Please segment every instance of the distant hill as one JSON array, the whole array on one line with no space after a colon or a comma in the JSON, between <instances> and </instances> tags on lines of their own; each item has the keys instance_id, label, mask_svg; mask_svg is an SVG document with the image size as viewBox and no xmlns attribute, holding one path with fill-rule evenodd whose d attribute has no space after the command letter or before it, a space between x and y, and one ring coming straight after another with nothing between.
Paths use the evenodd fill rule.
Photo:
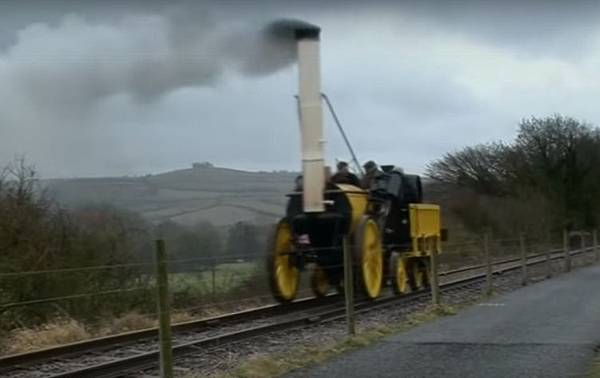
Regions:
<instances>
[{"instance_id":1,"label":"distant hill","mask_svg":"<svg viewBox=\"0 0 600 378\"><path fill-rule=\"evenodd\" d=\"M251 172L196 164L194 168L178 170L165 173L140 177L117 177L61 179L44 180L44 183L57 200L67 207L71 207L89 203L109 203L115 206L138 212L150 221L157 222L169 220L185 224L192 224L202 220L209 221L217 226L224 226L240 221L247 221L259 223L271 222L284 215L286 199L285 194L292 189L296 173L284 172Z\"/></svg>"}]
</instances>

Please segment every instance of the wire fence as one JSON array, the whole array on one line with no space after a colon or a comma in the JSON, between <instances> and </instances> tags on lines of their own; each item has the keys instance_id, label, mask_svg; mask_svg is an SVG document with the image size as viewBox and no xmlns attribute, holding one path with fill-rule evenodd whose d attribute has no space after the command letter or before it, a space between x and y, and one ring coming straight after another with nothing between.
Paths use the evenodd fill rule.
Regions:
<instances>
[{"instance_id":1,"label":"wire fence","mask_svg":"<svg viewBox=\"0 0 600 378\"><path fill-rule=\"evenodd\" d=\"M92 329L99 324L120 324L119 319L135 316L142 319L140 326L156 324L157 315L155 262L142 261L130 263L57 267L46 269L0 272L0 324L4 332L39 326L57 319L74 319ZM225 256L202 256L184 259L171 256L167 262L168 270L168 287L175 321L184 321L197 317L215 315L273 303L265 261L265 255L254 252ZM593 237L591 232L573 232L563 241L560 235L544 239L532 238L489 239L489 251L492 262L497 263L516 261L522 257L522 242L525 247L527 257L543 256L546 251L562 252L566 245L571 252L592 247ZM483 245L483 236L466 240L443 243L439 263L439 272L466 270L476 267L483 268L486 261ZM303 274L298 298L312 296L310 274ZM339 249L332 249L326 253L340 253ZM137 328L133 323L129 328Z\"/></svg>"}]
</instances>

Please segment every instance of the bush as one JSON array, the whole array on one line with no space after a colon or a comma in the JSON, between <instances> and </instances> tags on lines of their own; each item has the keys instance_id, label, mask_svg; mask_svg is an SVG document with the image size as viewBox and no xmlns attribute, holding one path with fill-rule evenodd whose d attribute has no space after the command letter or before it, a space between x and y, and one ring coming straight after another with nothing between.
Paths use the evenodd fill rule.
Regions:
<instances>
[{"instance_id":1,"label":"bush","mask_svg":"<svg viewBox=\"0 0 600 378\"><path fill-rule=\"evenodd\" d=\"M428 165L428 175L443 189L446 208L450 208L466 226L475 231L490 227L499 234L512 234L525 230L544 238L549 232L558 232L565 227L571 229L587 229L597 227L599 223L600 203L600 131L596 128L572 118L556 115L551 117L526 119L521 122L517 136L511 144L496 143L466 147L454 153L450 153Z\"/></svg>"},{"instance_id":2,"label":"bush","mask_svg":"<svg viewBox=\"0 0 600 378\"><path fill-rule=\"evenodd\" d=\"M0 314L3 319L1 327L7 329L17 326L25 326L39 324L57 316L65 316L76 319L98 318L107 313L119 313L134 308L143 308L154 302L148 300L149 290L147 269L140 265L132 265L111 269L76 269L83 267L130 264L142 261L147 242L147 226L141 218L134 214L103 205L90 206L73 210L62 209L41 187L34 167L27 165L23 159L18 159L2 170L0 177L0 253L3 257L0 261ZM75 298L19 306L14 303L74 296ZM87 294L122 290L115 294L91 295Z\"/></svg>"}]
</instances>

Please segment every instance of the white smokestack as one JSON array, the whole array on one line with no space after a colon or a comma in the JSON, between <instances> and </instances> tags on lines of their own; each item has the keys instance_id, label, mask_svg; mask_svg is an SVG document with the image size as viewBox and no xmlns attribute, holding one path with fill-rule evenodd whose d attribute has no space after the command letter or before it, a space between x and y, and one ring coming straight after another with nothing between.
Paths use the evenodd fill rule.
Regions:
<instances>
[{"instance_id":1,"label":"white smokestack","mask_svg":"<svg viewBox=\"0 0 600 378\"><path fill-rule=\"evenodd\" d=\"M303 187L303 207L305 212L321 212L325 211L323 193L325 185L323 123L321 92L320 57L320 44L319 39L320 29L311 25L296 29L295 33L298 45L299 89L300 116L302 143Z\"/></svg>"}]
</instances>

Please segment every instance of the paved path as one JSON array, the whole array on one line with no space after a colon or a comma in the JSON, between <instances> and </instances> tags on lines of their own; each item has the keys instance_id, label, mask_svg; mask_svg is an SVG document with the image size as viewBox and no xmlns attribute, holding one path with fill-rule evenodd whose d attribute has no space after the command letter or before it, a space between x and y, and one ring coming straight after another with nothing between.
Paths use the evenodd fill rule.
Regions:
<instances>
[{"instance_id":1,"label":"paved path","mask_svg":"<svg viewBox=\"0 0 600 378\"><path fill-rule=\"evenodd\" d=\"M404 333L392 336L372 346L349 353L315 368L296 371L289 377L504 377L581 377L586 375L594 355L594 345L600 345L600 266L586 268L526 287L462 311L457 315L442 318Z\"/></svg>"}]
</instances>

